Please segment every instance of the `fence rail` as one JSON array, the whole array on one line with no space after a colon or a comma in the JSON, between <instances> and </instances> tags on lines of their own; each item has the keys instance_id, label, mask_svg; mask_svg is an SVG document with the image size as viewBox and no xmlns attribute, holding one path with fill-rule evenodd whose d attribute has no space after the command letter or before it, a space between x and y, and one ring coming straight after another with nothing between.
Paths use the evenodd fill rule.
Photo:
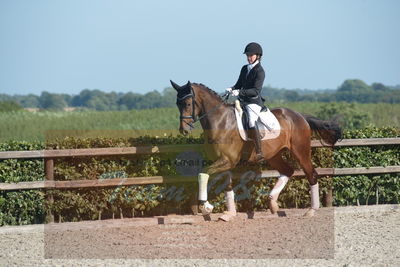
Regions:
<instances>
[{"instance_id":1,"label":"fence rail","mask_svg":"<svg viewBox=\"0 0 400 267\"><path fill-rule=\"evenodd\" d=\"M54 159L67 157L122 156L138 154L169 153L203 149L203 145L197 144L189 145L175 145L153 146L124 147L112 148L74 149L52 150L18 151L8 151L0 152L0 160L13 159L32 159L43 158L45 162L45 181L10 183L0 183L0 191L30 190L35 189L62 189L110 187L136 185L157 184L179 182L195 182L197 177L161 176L122 178L87 180L59 181L54 181ZM384 167L368 167L346 168L316 168L317 173L322 176L335 176L350 175L369 174L392 173L400 172L400 166L388 166ZM367 139L344 139L334 145L335 147L356 146L395 145L400 145L400 138L371 138ZM266 170L261 172L261 178L269 178L278 177L279 173L273 170ZM316 148L324 146L319 140L312 140L311 145ZM303 170L296 170L294 176L299 177L304 176ZM52 195L48 194L48 201L52 202ZM50 221L53 220L50 213ZM327 203L332 202L330 199Z\"/></svg>"},{"instance_id":2,"label":"fence rail","mask_svg":"<svg viewBox=\"0 0 400 267\"><path fill-rule=\"evenodd\" d=\"M193 176L151 176L149 177L141 177L119 178L106 179L88 180L53 181L49 180L45 181L23 182L15 183L0 183L0 191L32 190L33 189L65 189L88 188L101 188L121 186L141 185L152 184L178 183L193 182L197 181L197 177ZM362 167L356 168L315 168L319 176L342 176L349 175L372 174L395 173L400 171L400 166L388 166L384 167L374 167L366 168ZM274 170L266 170L261 172L260 178L270 178L279 177L279 172ZM296 170L293 176L296 177L301 177L306 176L302 170Z\"/></svg>"},{"instance_id":3,"label":"fence rail","mask_svg":"<svg viewBox=\"0 0 400 267\"><path fill-rule=\"evenodd\" d=\"M105 187L112 187L124 185L132 185L155 184L178 182L191 182L195 181L196 177L162 176L123 178L88 180L54 181L54 158L98 156L123 156L137 154L170 153L201 149L204 145L196 144L190 144L188 145L141 146L133 147L103 148L81 149L45 150L23 151L6 151L0 152L0 160L11 159L30 159L41 158L45 159L45 181L24 182L14 183L0 183L0 190L4 191L17 190L42 189L63 189L82 188ZM317 173L322 176L333 176L363 174L392 173L400 172L400 166L388 166L386 167L373 167L343 168L316 168ZM335 147L354 146L396 145L400 145L400 138L371 138L367 139L344 139L334 145ZM279 172L272 170L262 171L261 178L267 178L279 177ZM312 140L311 147L323 147L323 144L318 140ZM296 170L293 176L298 177L304 176L303 170Z\"/></svg>"},{"instance_id":4,"label":"fence rail","mask_svg":"<svg viewBox=\"0 0 400 267\"><path fill-rule=\"evenodd\" d=\"M179 152L190 150L201 149L203 145L199 144L191 144L187 145L175 145L153 146L122 147L112 148L102 148L80 149L45 150L19 151L6 151L0 152L0 159L18 159L47 158L79 157L90 156L104 156L142 154L164 153ZM344 139L334 145L335 147L352 146L362 146L385 145L400 145L400 138L370 138L368 139ZM311 147L323 147L324 145L318 140L311 140Z\"/></svg>"},{"instance_id":5,"label":"fence rail","mask_svg":"<svg viewBox=\"0 0 400 267\"><path fill-rule=\"evenodd\" d=\"M76 157L95 156L110 156L121 155L119 156L138 154L168 153L177 152L181 152L186 151L190 149L200 149L202 145L193 144L191 145L175 145L153 146L124 147L110 148L102 148L80 149L45 150L19 151L8 151L0 152L0 159L17 159L52 158Z\"/></svg>"}]
</instances>

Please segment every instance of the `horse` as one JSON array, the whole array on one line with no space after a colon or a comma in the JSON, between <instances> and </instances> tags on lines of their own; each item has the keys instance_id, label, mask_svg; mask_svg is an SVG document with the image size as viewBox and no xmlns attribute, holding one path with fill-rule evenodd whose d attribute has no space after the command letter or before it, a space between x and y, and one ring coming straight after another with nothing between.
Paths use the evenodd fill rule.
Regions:
<instances>
[{"instance_id":1,"label":"horse","mask_svg":"<svg viewBox=\"0 0 400 267\"><path fill-rule=\"evenodd\" d=\"M240 137L234 112L234 105L228 103L214 91L202 84L188 82L182 87L170 80L172 86L177 92L177 98L176 103L180 113L180 121L179 130L181 134L188 135L194 128L194 124L199 120L204 133L205 144L216 154L216 160L210 165L206 167L198 174L199 192L198 197L200 210L203 216L209 216L214 206L207 201L207 186L210 175L234 169L239 163L247 151L247 162L256 162L256 155L253 142L245 141ZM304 215L313 216L320 206L319 197L318 175L311 162L311 137L314 132L325 146L333 146L342 136L342 130L339 124L334 120L325 121L310 115L304 115L287 108L275 108L270 110L278 119L281 129L278 137L261 142L262 152L264 158L271 167L279 172L280 176L268 196L268 205L272 214L277 214L279 208L277 201L280 193L295 171L282 157L283 150L287 149L292 153L304 172L308 180L310 188L311 206ZM234 194L231 180L226 187L225 198L227 211L219 218L224 221L228 221L236 215L236 207L234 201Z\"/></svg>"}]
</instances>

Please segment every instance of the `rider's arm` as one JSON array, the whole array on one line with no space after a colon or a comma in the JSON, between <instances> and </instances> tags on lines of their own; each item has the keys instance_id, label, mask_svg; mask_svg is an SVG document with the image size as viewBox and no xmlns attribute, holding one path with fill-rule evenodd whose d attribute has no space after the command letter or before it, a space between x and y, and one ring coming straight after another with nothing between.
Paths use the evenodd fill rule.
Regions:
<instances>
[{"instance_id":1,"label":"rider's arm","mask_svg":"<svg viewBox=\"0 0 400 267\"><path fill-rule=\"evenodd\" d=\"M243 81L247 71L247 67L248 66L244 65L241 70L240 73L239 77L236 83L232 88L233 90L237 89L241 89L243 86L242 81Z\"/></svg>"}]
</instances>

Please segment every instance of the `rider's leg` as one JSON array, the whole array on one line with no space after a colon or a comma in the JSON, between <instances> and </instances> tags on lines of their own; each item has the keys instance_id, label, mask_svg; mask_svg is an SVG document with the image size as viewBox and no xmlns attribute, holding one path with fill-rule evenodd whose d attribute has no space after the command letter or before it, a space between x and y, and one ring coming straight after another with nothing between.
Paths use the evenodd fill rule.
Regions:
<instances>
[{"instance_id":1,"label":"rider's leg","mask_svg":"<svg viewBox=\"0 0 400 267\"><path fill-rule=\"evenodd\" d=\"M249 117L249 128L248 132L249 136L253 141L255 146L256 156L256 161L260 162L264 160L262 153L261 146L261 139L259 130L256 124L257 119L258 121L260 110L261 112L261 108L259 105L255 104L247 104L246 107Z\"/></svg>"},{"instance_id":2,"label":"rider's leg","mask_svg":"<svg viewBox=\"0 0 400 267\"><path fill-rule=\"evenodd\" d=\"M261 139L259 131L257 126L254 127L249 129L249 137L253 140L255 147L256 157L256 161L260 162L264 160L261 148Z\"/></svg>"},{"instance_id":3,"label":"rider's leg","mask_svg":"<svg viewBox=\"0 0 400 267\"><path fill-rule=\"evenodd\" d=\"M254 128L259 117L262 107L256 104L247 104L246 107L247 113L248 111L249 119L249 126L250 128Z\"/></svg>"}]
</instances>

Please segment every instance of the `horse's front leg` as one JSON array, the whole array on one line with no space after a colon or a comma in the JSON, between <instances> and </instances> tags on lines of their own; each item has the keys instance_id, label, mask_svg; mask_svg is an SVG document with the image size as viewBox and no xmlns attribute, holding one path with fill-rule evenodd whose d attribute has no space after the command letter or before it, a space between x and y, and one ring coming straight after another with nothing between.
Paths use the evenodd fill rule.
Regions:
<instances>
[{"instance_id":1,"label":"horse's front leg","mask_svg":"<svg viewBox=\"0 0 400 267\"><path fill-rule=\"evenodd\" d=\"M198 177L199 189L199 207L203 215L204 216L208 215L213 211L213 207L208 201L207 186L210 175L228 170L233 168L237 163L236 161L232 161L224 157L221 157L204 171L203 173L199 173ZM226 197L231 205L234 200L233 190L231 190L226 192ZM235 212L236 214L236 209Z\"/></svg>"}]
</instances>

